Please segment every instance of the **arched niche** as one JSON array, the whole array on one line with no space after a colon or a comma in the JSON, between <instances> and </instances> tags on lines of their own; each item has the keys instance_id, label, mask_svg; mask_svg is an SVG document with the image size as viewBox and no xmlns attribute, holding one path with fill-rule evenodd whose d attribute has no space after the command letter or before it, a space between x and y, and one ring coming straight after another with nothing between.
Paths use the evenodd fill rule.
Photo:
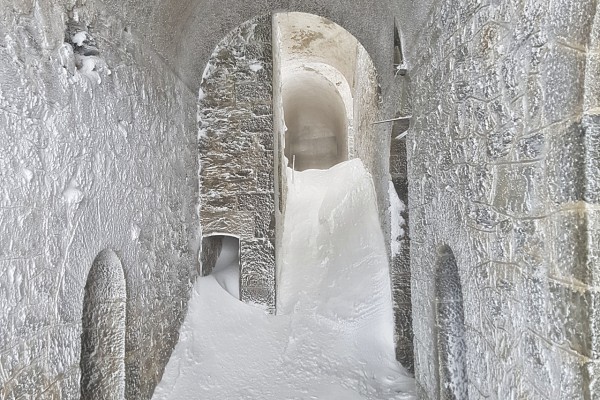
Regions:
<instances>
[{"instance_id":1,"label":"arched niche","mask_svg":"<svg viewBox=\"0 0 600 400\"><path fill-rule=\"evenodd\" d=\"M464 317L462 289L457 262L450 247L445 245L439 249L436 270L435 284L436 300L436 311L437 343L440 396L440 400L468 400L468 383L466 359L466 349Z\"/></svg>"},{"instance_id":2,"label":"arched niche","mask_svg":"<svg viewBox=\"0 0 600 400\"><path fill-rule=\"evenodd\" d=\"M81 353L80 367L81 371L81 400L110 399L125 399L125 362L126 292L126 285L124 273L121 263L117 256L112 250L106 249L99 253L95 259L88 274L85 289L82 318Z\"/></svg>"}]
</instances>

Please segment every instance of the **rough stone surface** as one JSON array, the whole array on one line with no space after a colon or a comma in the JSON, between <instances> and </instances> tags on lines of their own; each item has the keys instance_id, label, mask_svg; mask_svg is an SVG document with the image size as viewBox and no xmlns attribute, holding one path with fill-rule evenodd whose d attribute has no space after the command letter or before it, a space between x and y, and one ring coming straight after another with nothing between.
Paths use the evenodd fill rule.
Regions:
<instances>
[{"instance_id":1,"label":"rough stone surface","mask_svg":"<svg viewBox=\"0 0 600 400\"><path fill-rule=\"evenodd\" d=\"M393 238L399 240L399 247L396 252L392 251L391 256L390 271L394 304L394 315L396 331L396 355L398 360L411 372L414 368L411 291L410 250L410 233L409 226L410 222L408 210L408 168L406 144L406 137L398 138L409 128L402 123L396 121L393 125L389 159L392 182L395 191L404 206L404 210L400 213L402 234L399 238Z\"/></svg>"},{"instance_id":2,"label":"rough stone surface","mask_svg":"<svg viewBox=\"0 0 600 400\"><path fill-rule=\"evenodd\" d=\"M446 246L442 246L439 251L437 260L435 281L436 289L436 314L437 356L439 364L438 377L440 384L440 398L450 400L468 399L468 380L466 376L466 355L464 317L462 289L457 264L451 249Z\"/></svg>"},{"instance_id":3,"label":"rough stone surface","mask_svg":"<svg viewBox=\"0 0 600 400\"><path fill-rule=\"evenodd\" d=\"M272 109L272 30L271 15L267 14L248 21L232 32L216 47L204 73L199 104L200 214L203 235L223 234L234 235L240 238L241 300L261 305L271 312L275 311L275 246L270 242L275 241L275 182L273 118Z\"/></svg>"},{"instance_id":4,"label":"rough stone surface","mask_svg":"<svg viewBox=\"0 0 600 400\"><path fill-rule=\"evenodd\" d=\"M99 9L74 8L65 2L0 2L0 8L0 276L0 398L77 399L80 395L80 361L85 285L94 260L101 250L111 248L122 262L127 290L125 349L127 399L149 398L178 338L178 329L185 313L189 288L197 273L194 248L197 177L195 113L196 95L187 89L140 36L131 33L120 21ZM86 56L75 51L65 36L76 18L86 33L85 45L92 37L99 54Z\"/></svg>"},{"instance_id":5,"label":"rough stone surface","mask_svg":"<svg viewBox=\"0 0 600 400\"><path fill-rule=\"evenodd\" d=\"M223 247L223 236L216 235L214 236L204 237L202 240L202 248L200 261L201 267L202 276L206 276L211 274L215 266L220 254Z\"/></svg>"},{"instance_id":6,"label":"rough stone surface","mask_svg":"<svg viewBox=\"0 0 600 400\"><path fill-rule=\"evenodd\" d=\"M594 31L595 1L528 1L517 2L433 0L418 3L400 2L395 5L406 53L413 115L407 141L411 254L412 305L415 343L415 371L421 399L437 399L441 392L438 357L430 350L439 344L432 328L435 324L435 271L437 250L443 243L453 248L463 292L468 398L591 399L599 395L597 384L597 280L598 258L593 254L599 243L594 235L598 202L595 171L598 153L593 100L598 76L587 67L594 68L595 46L588 47ZM590 116L585 114L586 100Z\"/></svg>"},{"instance_id":7,"label":"rough stone surface","mask_svg":"<svg viewBox=\"0 0 600 400\"><path fill-rule=\"evenodd\" d=\"M590 399L600 396L598 271L600 240L600 132L599 109L600 33L597 1L584 0L461 1L457 0L387 1L284 0L220 2L213 0L104 0L36 2L32 0L0 0L0 251L0 399L79 397L84 288L95 257L104 249L113 249L122 263L126 284L125 383L126 399L149 398L176 341L191 282L198 273L197 254L199 243L195 206L198 198L196 106L203 70L216 46L228 32L251 18L281 10L310 12L331 19L356 36L373 60L381 92L363 97L380 101L377 119L413 114L406 145L410 247L410 272L415 371L421 399L438 399L441 387L435 311L437 251L443 243L452 247L462 288L468 389L469 398ZM274 207L273 155L255 169L241 169L226 179L213 178L208 187L224 192L228 185L237 185L240 192L215 204L206 201L204 232L229 232L238 228L244 254L273 256L273 218L256 217ZM214 145L226 155L237 146L273 153L271 107L263 102L235 116L237 131L256 133ZM390 123L372 129L371 162L366 162L374 178L385 236L390 232L387 193L390 146ZM273 305L272 271L258 267L245 281L253 301ZM236 76L237 86L223 100L242 104L271 92L255 86L247 69ZM393 77L394 17L397 21L407 75ZM393 260L392 279L396 296L409 293L395 288L406 286L406 265ZM251 48L255 55L270 54L263 45ZM407 310L396 297L396 317ZM226 217L235 206L237 223Z\"/></svg>"}]
</instances>

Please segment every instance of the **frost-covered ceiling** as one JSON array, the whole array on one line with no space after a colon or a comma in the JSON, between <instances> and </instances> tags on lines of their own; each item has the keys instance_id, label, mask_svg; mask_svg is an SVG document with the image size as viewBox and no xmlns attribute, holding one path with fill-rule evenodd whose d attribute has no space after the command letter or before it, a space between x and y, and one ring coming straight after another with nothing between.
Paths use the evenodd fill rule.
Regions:
<instances>
[{"instance_id":1,"label":"frost-covered ceiling","mask_svg":"<svg viewBox=\"0 0 600 400\"><path fill-rule=\"evenodd\" d=\"M121 16L131 27L132 33L151 45L157 52L175 71L191 90L196 91L199 86L202 72L211 53L220 40L230 31L245 21L257 15L280 11L301 11L326 17L339 24L355 36L364 46L370 54L380 73L386 73L392 58L393 42L393 20L388 1L355 0L343 2L339 0L241 0L91 0L87 3L105 4L108 12Z\"/></svg>"}]
</instances>

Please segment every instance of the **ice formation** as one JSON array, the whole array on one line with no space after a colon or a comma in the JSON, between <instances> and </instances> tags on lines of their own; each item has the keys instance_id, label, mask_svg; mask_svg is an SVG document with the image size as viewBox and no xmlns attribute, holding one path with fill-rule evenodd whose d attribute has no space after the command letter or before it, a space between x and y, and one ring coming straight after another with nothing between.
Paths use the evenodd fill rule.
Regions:
<instances>
[{"instance_id":1,"label":"ice formation","mask_svg":"<svg viewBox=\"0 0 600 400\"><path fill-rule=\"evenodd\" d=\"M278 294L278 316L271 316L256 308L238 301L221 288L213 276L199 278L194 286L186 318L181 328L180 339L165 370L162 381L155 390L153 400L186 399L256 399L267 400L300 399L353 400L366 399L414 399L414 382L394 359L392 306L388 268L383 235L380 228L372 180L359 159L354 159L337 165L328 170L308 170L295 173L294 183L289 189L282 250L283 261Z\"/></svg>"}]
</instances>

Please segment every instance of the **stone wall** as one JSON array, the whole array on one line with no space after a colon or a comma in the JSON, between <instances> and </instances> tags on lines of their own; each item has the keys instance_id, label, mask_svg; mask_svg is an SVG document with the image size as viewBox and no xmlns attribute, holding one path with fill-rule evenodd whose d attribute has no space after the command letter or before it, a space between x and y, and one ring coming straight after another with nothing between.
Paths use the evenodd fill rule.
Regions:
<instances>
[{"instance_id":1,"label":"stone wall","mask_svg":"<svg viewBox=\"0 0 600 400\"><path fill-rule=\"evenodd\" d=\"M408 136L409 186L413 318L415 337L415 369L421 399L438 399L440 365L432 349L438 345L435 335L435 257L441 245L448 244L454 251L463 291L469 398L588 399L598 397L597 280L598 262L597 209L598 137L593 110L584 115L584 93L597 86L597 74L590 76L596 56L589 42L596 7L593 1L545 1L529 0L517 2L436 0L412 4L399 1L396 11L404 31L414 116Z\"/></svg>"},{"instance_id":2,"label":"stone wall","mask_svg":"<svg viewBox=\"0 0 600 400\"><path fill-rule=\"evenodd\" d=\"M197 273L195 257L195 210L197 191L196 133L196 93L191 93L135 31L98 7L73 9L65 2L1 1L0 6L0 250L0 398L76 399L80 396L80 361L84 288L94 260L103 249L112 249L122 262L127 288L125 357L127 399L148 399L178 338L178 329L184 315L190 286ZM78 25L78 33L69 29Z\"/></svg>"},{"instance_id":3,"label":"stone wall","mask_svg":"<svg viewBox=\"0 0 600 400\"><path fill-rule=\"evenodd\" d=\"M379 84L377 72L368 53L362 46L357 46L356 65L354 81L354 145L354 156L362 160L366 168L373 177L382 227L390 217L385 213L389 207L388 191L390 135L391 125L387 124L373 124L384 119L381 107L381 88Z\"/></svg>"},{"instance_id":4,"label":"stone wall","mask_svg":"<svg viewBox=\"0 0 600 400\"><path fill-rule=\"evenodd\" d=\"M287 170L287 161L285 157L285 131L286 131L282 92L283 83L282 70L282 39L280 30L275 18L272 18L273 74L273 126L275 163L274 168L275 180L274 184L275 196L275 220L276 224L275 228L276 236L275 248L280 250L283 238L283 227L288 187ZM276 275L275 279L277 290L281 271L282 251L276 251Z\"/></svg>"},{"instance_id":5,"label":"stone wall","mask_svg":"<svg viewBox=\"0 0 600 400\"><path fill-rule=\"evenodd\" d=\"M271 15L264 15L248 21L232 32L217 46L206 68L200 92L199 113L200 195L200 213L203 235L222 234L234 235L240 238L241 290L241 300L263 306L273 313L275 309L275 212L274 145L272 100L272 30Z\"/></svg>"},{"instance_id":6,"label":"stone wall","mask_svg":"<svg viewBox=\"0 0 600 400\"><path fill-rule=\"evenodd\" d=\"M399 219L390 215L391 224L397 223L397 229L401 235L397 237L391 237L392 242L390 271L394 304L394 315L396 331L396 357L410 371L414 370L411 289L410 242L410 220L408 210L408 167L406 143L406 137L400 137L406 130L405 121L394 121L391 138L389 162L392 187L401 202L401 209L397 210L390 208L390 212L397 212ZM396 232L392 228L390 232Z\"/></svg>"},{"instance_id":7,"label":"stone wall","mask_svg":"<svg viewBox=\"0 0 600 400\"><path fill-rule=\"evenodd\" d=\"M407 142L411 271L417 378L421 398L434 400L440 393L437 347L435 266L440 246L448 244L454 252L463 293L468 394L473 398L593 398L598 396L598 287L600 131L598 96L599 33L596 3L584 0L461 1L439 0L375 2L360 0L340 6L335 0L234 2L225 7L217 1L93 0L71 12L73 1L47 2L4 0L0 2L0 189L0 397L10 399L23 397L78 398L84 286L94 259L102 249L112 249L122 262L127 287L126 362L126 398L148 398L177 339L177 331L186 307L189 285L198 272L194 207L197 199L196 93L208 56L225 33L248 18L281 9L311 12L334 20L357 37L374 59L381 88L379 119L393 118L403 93L392 72L393 16L397 17L403 38L413 116ZM271 74L269 61L256 71L237 69L236 81L243 82L222 98L240 105L243 112L227 123L247 152L236 154L226 133L210 145L235 161L245 191L235 190L234 204L244 219L242 254L273 257L273 181L272 112L254 75ZM374 175L384 230L389 238L387 154L391 134L385 124L372 132L378 144L362 152L379 158L366 163ZM273 262L251 275L263 278L242 285L253 290L246 297L273 308ZM251 48L266 58L271 39L265 35ZM206 187L222 190L228 181L215 177ZM248 96L262 98L266 103L251 105ZM224 57L228 69L241 60ZM221 207L204 196L202 205ZM215 157L208 166L223 167Z\"/></svg>"}]
</instances>

